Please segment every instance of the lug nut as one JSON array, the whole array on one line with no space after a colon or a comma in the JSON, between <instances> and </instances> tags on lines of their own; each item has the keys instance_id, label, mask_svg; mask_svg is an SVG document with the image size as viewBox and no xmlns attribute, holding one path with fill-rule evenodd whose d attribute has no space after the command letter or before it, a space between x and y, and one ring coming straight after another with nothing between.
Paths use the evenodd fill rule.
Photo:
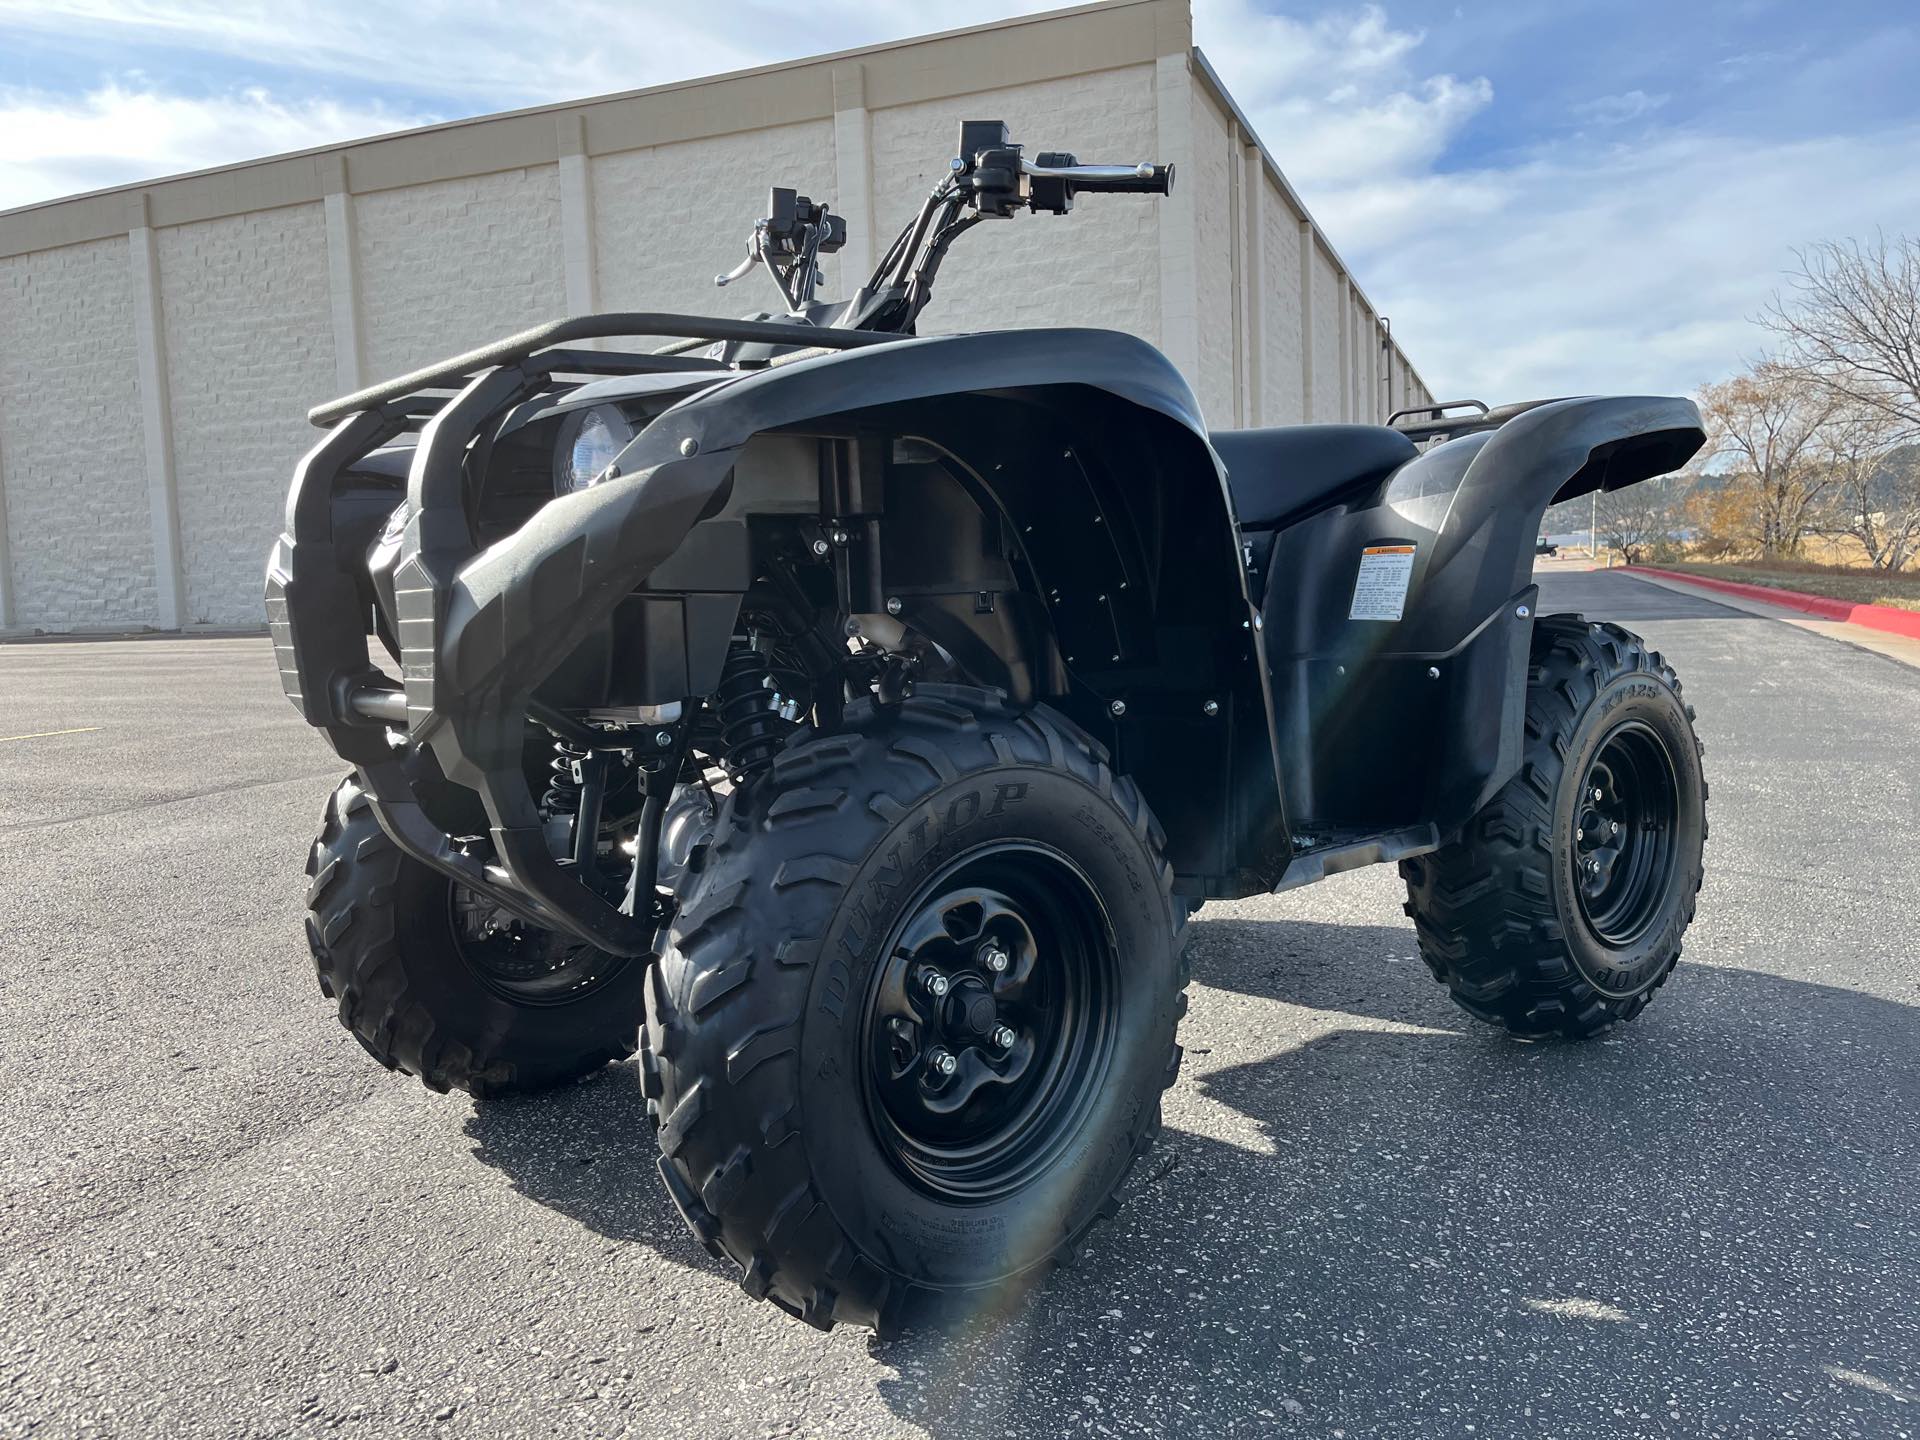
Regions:
<instances>
[{"instance_id":1,"label":"lug nut","mask_svg":"<svg viewBox=\"0 0 1920 1440\"><path fill-rule=\"evenodd\" d=\"M1015 1033L1009 1026L999 1025L993 1031L990 1038L996 1047L1003 1050L1011 1048L1016 1038Z\"/></svg>"},{"instance_id":2,"label":"lug nut","mask_svg":"<svg viewBox=\"0 0 1920 1440\"><path fill-rule=\"evenodd\" d=\"M926 977L925 984L927 991L936 998L944 998L950 991L950 981L945 975L938 972L932 972Z\"/></svg>"},{"instance_id":3,"label":"lug nut","mask_svg":"<svg viewBox=\"0 0 1920 1440\"><path fill-rule=\"evenodd\" d=\"M945 1049L936 1048L929 1053L928 1062L930 1070L944 1077L951 1077L957 1070L957 1059Z\"/></svg>"},{"instance_id":4,"label":"lug nut","mask_svg":"<svg viewBox=\"0 0 1920 1440\"><path fill-rule=\"evenodd\" d=\"M988 970L996 974L1002 974L1009 968L1010 959L1006 952L994 945L985 950L982 955L982 961Z\"/></svg>"}]
</instances>

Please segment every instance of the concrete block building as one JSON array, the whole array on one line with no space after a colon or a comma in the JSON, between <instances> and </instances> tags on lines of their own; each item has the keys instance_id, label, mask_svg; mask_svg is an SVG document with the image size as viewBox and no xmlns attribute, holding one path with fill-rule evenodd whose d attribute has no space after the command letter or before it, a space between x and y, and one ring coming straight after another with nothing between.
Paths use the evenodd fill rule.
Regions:
<instances>
[{"instance_id":1,"label":"concrete block building","mask_svg":"<svg viewBox=\"0 0 1920 1440\"><path fill-rule=\"evenodd\" d=\"M1376 311L1194 44L1187 0L1116 1L674 85L467 120L0 212L0 633L261 626L260 578L294 461L316 437L303 415L315 403L561 314L617 309L732 314L778 304L764 280L719 294L711 278L734 263L773 183L826 199L849 221L850 243L828 266L830 296L849 293L944 169L961 118L1005 119L1028 147L1073 150L1085 161L1171 161L1180 174L1170 199L1090 196L1067 218L1033 214L979 231L955 247L922 331L1067 324L1118 327L1157 343L1191 380L1214 427L1381 418L1432 399Z\"/></svg>"}]
</instances>

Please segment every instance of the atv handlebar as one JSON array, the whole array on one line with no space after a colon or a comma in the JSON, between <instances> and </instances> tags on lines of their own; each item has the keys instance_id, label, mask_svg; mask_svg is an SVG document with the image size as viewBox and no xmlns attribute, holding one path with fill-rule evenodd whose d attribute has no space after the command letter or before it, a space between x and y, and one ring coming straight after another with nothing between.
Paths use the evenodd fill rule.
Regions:
<instances>
[{"instance_id":1,"label":"atv handlebar","mask_svg":"<svg viewBox=\"0 0 1920 1440\"><path fill-rule=\"evenodd\" d=\"M1171 194L1175 167L1147 162L1128 164L1081 164L1071 152L1041 152L1029 158L1003 121L963 121L953 159L914 217L887 248L871 276L850 300L835 306L815 298L815 287L821 283L817 256L839 250L846 238L845 221L826 206L781 187L770 191L768 217L757 222L749 237L746 257L730 271L714 276L715 286L726 287L763 265L782 293L792 320L854 330L900 335L913 333L916 318L929 300L934 280L948 247L961 234L983 220L1009 218L1021 211L1067 214L1079 193Z\"/></svg>"}]
</instances>

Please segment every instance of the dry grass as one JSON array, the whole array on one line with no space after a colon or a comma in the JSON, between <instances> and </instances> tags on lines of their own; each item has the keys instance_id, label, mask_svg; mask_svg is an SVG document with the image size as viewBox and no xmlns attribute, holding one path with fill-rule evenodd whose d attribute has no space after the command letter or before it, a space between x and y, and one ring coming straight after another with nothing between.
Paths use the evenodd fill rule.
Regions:
<instances>
[{"instance_id":1,"label":"dry grass","mask_svg":"<svg viewBox=\"0 0 1920 1440\"><path fill-rule=\"evenodd\" d=\"M1906 571L1893 574L1856 567L1829 566L1803 561L1751 561L1722 563L1682 560L1661 563L1662 568L1770 588L1795 590L1858 604L1873 604L1920 611L1920 572Z\"/></svg>"}]
</instances>

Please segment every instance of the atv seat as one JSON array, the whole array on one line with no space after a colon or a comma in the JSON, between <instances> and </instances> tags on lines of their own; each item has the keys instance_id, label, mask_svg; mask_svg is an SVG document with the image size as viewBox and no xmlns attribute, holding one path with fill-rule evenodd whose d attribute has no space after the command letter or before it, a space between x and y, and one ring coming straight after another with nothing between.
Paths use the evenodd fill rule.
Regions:
<instances>
[{"instance_id":1,"label":"atv seat","mask_svg":"<svg viewBox=\"0 0 1920 1440\"><path fill-rule=\"evenodd\" d=\"M1394 429L1374 425L1324 424L1214 432L1209 438L1227 470L1237 518L1243 528L1267 530L1334 503L1351 493L1369 490L1393 470L1419 453L1413 442Z\"/></svg>"}]
</instances>

